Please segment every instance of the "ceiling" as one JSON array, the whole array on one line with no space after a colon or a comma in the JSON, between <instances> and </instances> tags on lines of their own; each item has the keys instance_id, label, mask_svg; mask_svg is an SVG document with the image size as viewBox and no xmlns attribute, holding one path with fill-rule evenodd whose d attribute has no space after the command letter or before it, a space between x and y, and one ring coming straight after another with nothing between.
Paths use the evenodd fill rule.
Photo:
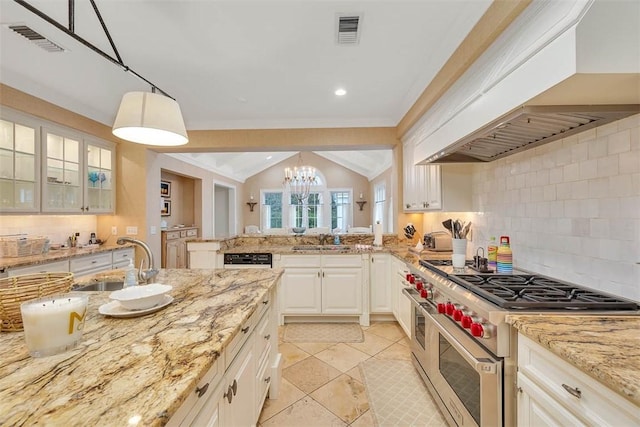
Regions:
<instances>
[{"instance_id":1,"label":"ceiling","mask_svg":"<svg viewBox=\"0 0 640 427\"><path fill-rule=\"evenodd\" d=\"M400 120L490 5L490 0L333 1L321 0L272 1L268 0L151 1L147 0L95 0L123 63L179 101L188 130L234 129L257 129L396 126ZM150 86L72 38L12 0L0 0L0 82L110 126L113 122L122 95L127 91L149 90ZM110 55L115 56L88 0L75 0L75 33ZM239 165L265 164L265 152L260 152L250 162L246 153L191 153L205 168L232 163ZM337 45L337 17L344 14L360 14L359 44ZM49 53L8 28L10 23L23 23L64 48L65 52ZM32 0L28 2L66 27L68 23L68 2L64 0ZM371 160L358 162L364 170L381 159L371 152ZM344 159L352 154L333 152L325 156ZM348 93L340 98L333 93L338 88L344 88ZM274 154L281 161L287 153Z\"/></svg>"}]
</instances>

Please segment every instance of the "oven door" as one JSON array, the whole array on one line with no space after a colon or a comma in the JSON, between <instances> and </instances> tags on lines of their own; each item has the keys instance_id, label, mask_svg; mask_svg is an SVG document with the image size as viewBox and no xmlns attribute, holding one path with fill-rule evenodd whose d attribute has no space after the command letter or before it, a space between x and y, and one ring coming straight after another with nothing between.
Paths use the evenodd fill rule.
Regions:
<instances>
[{"instance_id":1,"label":"oven door","mask_svg":"<svg viewBox=\"0 0 640 427\"><path fill-rule=\"evenodd\" d=\"M426 321L427 315L424 310L413 298L409 297L411 301L411 333L412 331L410 343L411 350L414 357L420 366L421 369L426 372L429 365L429 359L428 361L429 352L426 347L428 343L427 340Z\"/></svg>"},{"instance_id":2,"label":"oven door","mask_svg":"<svg viewBox=\"0 0 640 427\"><path fill-rule=\"evenodd\" d=\"M503 426L503 362L485 349L442 314L437 314L434 308L428 307L426 316L427 328L427 348L431 349L429 365L427 373L443 404L459 426Z\"/></svg>"}]
</instances>

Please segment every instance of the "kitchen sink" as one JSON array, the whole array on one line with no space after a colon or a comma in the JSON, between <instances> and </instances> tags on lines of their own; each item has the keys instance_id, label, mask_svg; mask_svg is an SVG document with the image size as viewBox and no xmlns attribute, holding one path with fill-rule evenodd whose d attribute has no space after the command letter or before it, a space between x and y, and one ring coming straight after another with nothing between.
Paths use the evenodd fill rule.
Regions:
<instances>
[{"instance_id":1,"label":"kitchen sink","mask_svg":"<svg viewBox=\"0 0 640 427\"><path fill-rule=\"evenodd\" d=\"M345 245L297 245L292 247L293 251L335 251L343 251L350 250L353 246Z\"/></svg>"},{"instance_id":2,"label":"kitchen sink","mask_svg":"<svg viewBox=\"0 0 640 427\"><path fill-rule=\"evenodd\" d=\"M321 245L297 245L292 247L293 251L320 251L322 247Z\"/></svg>"},{"instance_id":3,"label":"kitchen sink","mask_svg":"<svg viewBox=\"0 0 640 427\"><path fill-rule=\"evenodd\" d=\"M74 291L113 291L123 289L124 285L123 281L100 281L75 288L71 289Z\"/></svg>"}]
</instances>

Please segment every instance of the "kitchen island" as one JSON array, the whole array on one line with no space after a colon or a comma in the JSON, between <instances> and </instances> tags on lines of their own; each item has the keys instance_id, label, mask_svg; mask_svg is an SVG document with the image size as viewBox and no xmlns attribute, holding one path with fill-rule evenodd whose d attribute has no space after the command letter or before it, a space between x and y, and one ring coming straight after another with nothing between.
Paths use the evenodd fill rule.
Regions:
<instances>
[{"instance_id":1,"label":"kitchen island","mask_svg":"<svg viewBox=\"0 0 640 427\"><path fill-rule=\"evenodd\" d=\"M0 333L0 425L94 425L109 426L166 424L196 387L198 382L241 331L242 324L255 313L265 297L278 282L282 273L280 269L250 270L161 270L155 281L174 286L169 294L175 299L169 306L155 313L136 318L117 318L105 317L98 313L98 308L109 301L109 292L89 292L89 304L83 339L78 347L63 354L42 358L32 358L27 351L23 332Z\"/></svg>"}]
</instances>

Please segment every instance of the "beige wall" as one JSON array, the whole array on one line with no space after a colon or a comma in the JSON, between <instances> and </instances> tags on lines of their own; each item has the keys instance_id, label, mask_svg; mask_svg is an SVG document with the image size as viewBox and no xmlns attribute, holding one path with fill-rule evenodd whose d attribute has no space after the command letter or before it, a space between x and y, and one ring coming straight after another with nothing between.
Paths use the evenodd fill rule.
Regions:
<instances>
[{"instance_id":1,"label":"beige wall","mask_svg":"<svg viewBox=\"0 0 640 427\"><path fill-rule=\"evenodd\" d=\"M325 178L327 188L336 189L353 189L353 197L357 200L361 191L366 199L370 193L370 184L367 178L335 163L311 152L303 152L303 164L315 167ZM256 206L253 212L249 212L249 208L246 204L250 194L254 194L255 199L259 202L260 189L282 189L283 168L297 166L298 156L293 156L247 179L244 184L243 200L244 225L260 225L260 207ZM358 207L354 202L353 217L353 226L371 226L371 210L367 208L360 212ZM371 206L371 199L367 198L367 204Z\"/></svg>"},{"instance_id":2,"label":"beige wall","mask_svg":"<svg viewBox=\"0 0 640 427\"><path fill-rule=\"evenodd\" d=\"M188 178L162 169L161 174L161 180L170 182L171 188L171 192L170 197L165 197L166 200L171 201L171 211L169 216L162 216L161 220L166 220L168 228L180 224L190 226L195 225L194 214L194 196L195 180L192 178Z\"/></svg>"}]
</instances>

